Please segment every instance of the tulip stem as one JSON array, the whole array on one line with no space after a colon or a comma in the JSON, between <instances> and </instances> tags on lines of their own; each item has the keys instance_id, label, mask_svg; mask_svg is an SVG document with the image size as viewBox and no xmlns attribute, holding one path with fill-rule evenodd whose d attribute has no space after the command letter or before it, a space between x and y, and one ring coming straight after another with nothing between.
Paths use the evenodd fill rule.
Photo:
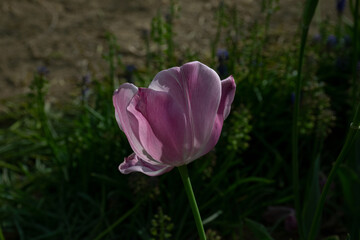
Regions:
<instances>
[{"instance_id":1,"label":"tulip stem","mask_svg":"<svg viewBox=\"0 0 360 240\"><path fill-rule=\"evenodd\" d=\"M185 189L187 195L189 200L190 204L195 220L196 225L200 239L201 240L206 240L206 237L201 218L199 210L196 201L194 193L192 187L190 179L188 174L187 165L183 165L183 166L178 167L179 172L181 176Z\"/></svg>"}]
</instances>

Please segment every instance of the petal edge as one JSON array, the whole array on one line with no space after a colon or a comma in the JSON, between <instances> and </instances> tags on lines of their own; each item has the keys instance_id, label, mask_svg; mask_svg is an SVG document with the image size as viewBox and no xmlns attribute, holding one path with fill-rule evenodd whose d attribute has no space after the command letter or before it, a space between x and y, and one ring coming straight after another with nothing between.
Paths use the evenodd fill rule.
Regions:
<instances>
[{"instance_id":1,"label":"petal edge","mask_svg":"<svg viewBox=\"0 0 360 240\"><path fill-rule=\"evenodd\" d=\"M131 155L126 158L124 158L124 162L119 165L119 171L124 174L128 174L132 172L140 172L146 175L151 176L158 176L168 172L174 168L172 166L164 165L153 165L145 161L140 158L134 153L131 154Z\"/></svg>"}]
</instances>

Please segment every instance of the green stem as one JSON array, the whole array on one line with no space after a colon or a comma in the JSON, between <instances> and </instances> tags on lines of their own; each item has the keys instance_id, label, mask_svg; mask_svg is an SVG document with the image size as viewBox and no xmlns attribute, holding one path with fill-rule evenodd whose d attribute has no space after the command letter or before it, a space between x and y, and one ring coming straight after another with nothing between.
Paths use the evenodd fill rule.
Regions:
<instances>
[{"instance_id":1,"label":"green stem","mask_svg":"<svg viewBox=\"0 0 360 240\"><path fill-rule=\"evenodd\" d=\"M200 239L201 240L206 240L206 237L201 218L199 210L196 201L192 188L191 182L188 173L187 167L188 166L185 165L178 167L179 172L181 176L185 189L186 193L188 197L189 201L195 220L196 225Z\"/></svg>"},{"instance_id":2,"label":"green stem","mask_svg":"<svg viewBox=\"0 0 360 240\"><path fill-rule=\"evenodd\" d=\"M300 224L299 231L300 239L303 239L303 233L301 211L300 191L299 182L299 164L298 149L299 139L298 134L299 136L298 122L300 107L300 97L302 81L301 75L302 69L304 52L307 34L307 29L302 32L300 52L299 56L298 75L296 83L295 102L295 108L293 113L292 130L292 174L293 190L295 206L297 222Z\"/></svg>"},{"instance_id":3,"label":"green stem","mask_svg":"<svg viewBox=\"0 0 360 240\"><path fill-rule=\"evenodd\" d=\"M2 230L1 225L0 228L0 240L5 240Z\"/></svg>"},{"instance_id":4,"label":"green stem","mask_svg":"<svg viewBox=\"0 0 360 240\"><path fill-rule=\"evenodd\" d=\"M292 175L294 200L295 204L296 215L297 221L299 225L299 231L300 239L304 239L304 231L301 213L300 185L299 184L299 158L298 154L299 134L298 121L300 109L300 97L302 82L302 71L304 54L305 48L309 27L315 12L319 0L308 0L305 2L305 6L303 14L302 25L301 41L299 57L298 62L298 73L296 83L295 100L295 104L293 113L292 130Z\"/></svg>"},{"instance_id":5,"label":"green stem","mask_svg":"<svg viewBox=\"0 0 360 240\"><path fill-rule=\"evenodd\" d=\"M359 132L360 126L360 103L357 107L353 121L349 129L345 142L341 151L330 172L327 180L323 190L321 194L320 200L318 203L314 217L311 226L309 234L308 240L312 240L315 239L316 229L316 225L317 227L324 206L325 200L331 184L341 163L342 163L350 150Z\"/></svg>"},{"instance_id":6,"label":"green stem","mask_svg":"<svg viewBox=\"0 0 360 240\"><path fill-rule=\"evenodd\" d=\"M357 70L357 65L358 49L359 33L358 29L359 15L359 0L356 0L355 4L354 17L354 27L353 34L354 38L353 40L354 44L353 55L353 60L352 64L353 64L352 68L353 72L353 80L352 87L353 91L352 93L354 107L355 105L358 100L358 92L357 75L358 77Z\"/></svg>"}]
</instances>

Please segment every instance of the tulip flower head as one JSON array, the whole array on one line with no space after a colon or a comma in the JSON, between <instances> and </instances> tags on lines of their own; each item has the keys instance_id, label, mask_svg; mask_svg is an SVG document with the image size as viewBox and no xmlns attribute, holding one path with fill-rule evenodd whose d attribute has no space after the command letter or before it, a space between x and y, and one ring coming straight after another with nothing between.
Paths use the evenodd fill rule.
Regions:
<instances>
[{"instance_id":1,"label":"tulip flower head","mask_svg":"<svg viewBox=\"0 0 360 240\"><path fill-rule=\"evenodd\" d=\"M235 82L232 76L221 81L216 72L200 62L191 62L179 67L175 67L159 72L152 81L148 88L139 88L130 83L124 83L114 92L113 99L116 119L120 128L125 134L134 152L130 156L126 157L119 167L120 172L127 174L131 172L141 172L149 176L156 176L166 173L172 169L189 163L209 152L217 144L222 128L224 119L229 115L235 92Z\"/></svg>"}]
</instances>

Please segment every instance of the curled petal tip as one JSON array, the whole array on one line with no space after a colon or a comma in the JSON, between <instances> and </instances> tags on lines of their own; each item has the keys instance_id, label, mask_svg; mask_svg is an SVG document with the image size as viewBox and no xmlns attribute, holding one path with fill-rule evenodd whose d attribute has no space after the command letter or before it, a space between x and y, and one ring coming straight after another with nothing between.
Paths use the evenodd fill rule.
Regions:
<instances>
[{"instance_id":1,"label":"curled petal tip","mask_svg":"<svg viewBox=\"0 0 360 240\"><path fill-rule=\"evenodd\" d=\"M113 96L117 94L119 91L119 89L115 89L113 93Z\"/></svg>"},{"instance_id":2,"label":"curled petal tip","mask_svg":"<svg viewBox=\"0 0 360 240\"><path fill-rule=\"evenodd\" d=\"M132 172L140 172L146 175L151 176L158 176L163 174L171 170L174 167L166 165L152 164L140 158L134 153L129 156L130 157L124 158L124 162L119 165L119 171L124 174L128 174Z\"/></svg>"}]
</instances>

